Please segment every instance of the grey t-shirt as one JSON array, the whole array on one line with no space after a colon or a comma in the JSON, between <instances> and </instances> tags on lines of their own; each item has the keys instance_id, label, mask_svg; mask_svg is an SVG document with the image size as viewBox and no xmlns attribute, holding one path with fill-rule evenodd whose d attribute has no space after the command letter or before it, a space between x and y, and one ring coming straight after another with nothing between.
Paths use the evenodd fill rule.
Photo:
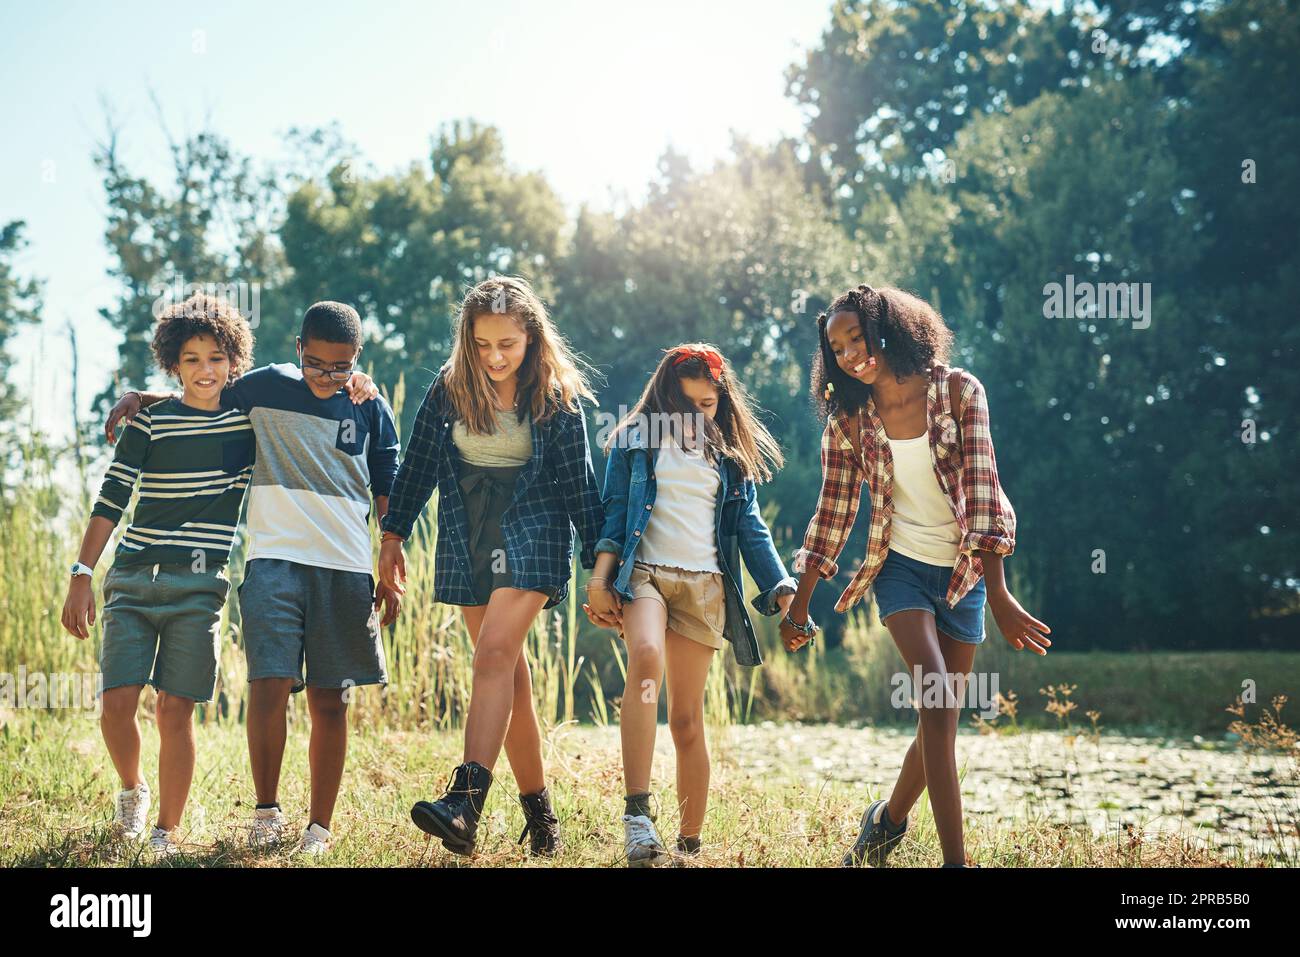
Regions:
<instances>
[{"instance_id":1,"label":"grey t-shirt","mask_svg":"<svg viewBox=\"0 0 1300 957\"><path fill-rule=\"evenodd\" d=\"M496 410L497 431L490 435L479 435L471 433L463 420L458 419L452 426L452 440L465 462L474 465L488 467L511 467L526 465L531 458L533 449L530 413L526 413L522 422L518 421L516 411Z\"/></svg>"}]
</instances>

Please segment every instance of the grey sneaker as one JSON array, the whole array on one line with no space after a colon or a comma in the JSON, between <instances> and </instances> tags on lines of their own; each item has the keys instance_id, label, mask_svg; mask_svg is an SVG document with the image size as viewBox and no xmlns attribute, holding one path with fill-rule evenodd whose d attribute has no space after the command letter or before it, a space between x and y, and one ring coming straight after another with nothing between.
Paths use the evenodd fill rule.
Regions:
<instances>
[{"instance_id":1,"label":"grey sneaker","mask_svg":"<svg viewBox=\"0 0 1300 957\"><path fill-rule=\"evenodd\" d=\"M180 852L180 847L172 838L172 833L155 825L151 832L147 848L157 857L161 858L170 856Z\"/></svg>"},{"instance_id":2,"label":"grey sneaker","mask_svg":"<svg viewBox=\"0 0 1300 957\"><path fill-rule=\"evenodd\" d=\"M625 831L625 853L628 866L634 868L654 867L670 862L671 856L659 838L650 817L642 815L623 815L623 820Z\"/></svg>"},{"instance_id":3,"label":"grey sneaker","mask_svg":"<svg viewBox=\"0 0 1300 957\"><path fill-rule=\"evenodd\" d=\"M287 822L280 807L255 809L252 823L249 829L248 840L249 847L255 850L263 850L276 847L286 839Z\"/></svg>"},{"instance_id":4,"label":"grey sneaker","mask_svg":"<svg viewBox=\"0 0 1300 957\"><path fill-rule=\"evenodd\" d=\"M116 797L114 820L112 824L112 831L115 836L128 840L138 840L143 837L147 823L151 799L151 794L147 784L142 780L135 789L119 791Z\"/></svg>"},{"instance_id":5,"label":"grey sneaker","mask_svg":"<svg viewBox=\"0 0 1300 957\"><path fill-rule=\"evenodd\" d=\"M887 855L897 846L907 829L907 819L898 830L890 830L885 824L885 812L888 802L882 799L871 803L867 808L862 818L860 835L850 851L843 858L842 867L858 867L865 861L875 867L885 867Z\"/></svg>"}]
</instances>

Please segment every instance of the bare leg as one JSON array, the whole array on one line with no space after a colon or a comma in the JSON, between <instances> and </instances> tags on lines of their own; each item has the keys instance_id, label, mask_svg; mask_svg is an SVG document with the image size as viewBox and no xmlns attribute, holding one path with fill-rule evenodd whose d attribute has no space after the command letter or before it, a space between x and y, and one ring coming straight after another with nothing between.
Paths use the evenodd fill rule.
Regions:
<instances>
[{"instance_id":1,"label":"bare leg","mask_svg":"<svg viewBox=\"0 0 1300 957\"><path fill-rule=\"evenodd\" d=\"M157 826L170 831L180 823L192 781L196 757L196 744L192 717L194 708L193 700L160 691L157 696L156 717L160 738L159 771L159 790L160 798Z\"/></svg>"},{"instance_id":2,"label":"bare leg","mask_svg":"<svg viewBox=\"0 0 1300 957\"><path fill-rule=\"evenodd\" d=\"M909 670L920 666L923 686L917 690L921 739L922 763L945 863L965 863L960 794L955 757L956 722L960 712L959 704L946 695L938 707L925 707L923 694L929 682L939 681L948 688L947 669L932 614L918 610L906 610L889 616L885 623Z\"/></svg>"},{"instance_id":3,"label":"bare leg","mask_svg":"<svg viewBox=\"0 0 1300 957\"><path fill-rule=\"evenodd\" d=\"M287 734L287 717L286 710L294 679L288 678L264 678L250 682L247 716L247 736L251 767L257 803L265 804L278 802L278 785Z\"/></svg>"},{"instance_id":4,"label":"bare leg","mask_svg":"<svg viewBox=\"0 0 1300 957\"><path fill-rule=\"evenodd\" d=\"M107 689L102 695L100 720L101 730L107 749L125 790L135 789L141 781L139 757L141 748L140 731L136 717L139 695L143 685L132 685Z\"/></svg>"},{"instance_id":5,"label":"bare leg","mask_svg":"<svg viewBox=\"0 0 1300 957\"><path fill-rule=\"evenodd\" d=\"M620 711L620 724L626 795L649 793L657 725L658 701L664 671L667 612L663 603L652 598L639 598L623 605L623 626L628 658L627 676Z\"/></svg>"},{"instance_id":6,"label":"bare leg","mask_svg":"<svg viewBox=\"0 0 1300 957\"><path fill-rule=\"evenodd\" d=\"M527 657L521 647L514 670L512 708L504 743L506 754L521 794L534 794L545 788L545 773L541 745L541 737ZM476 647L487 606L464 606L462 610L471 642Z\"/></svg>"},{"instance_id":7,"label":"bare leg","mask_svg":"<svg viewBox=\"0 0 1300 957\"><path fill-rule=\"evenodd\" d=\"M491 770L500 754L510 721L514 696L514 672L529 628L547 600L545 595L536 591L507 588L493 590L481 624L475 652L471 701L466 723L464 761L477 763Z\"/></svg>"},{"instance_id":8,"label":"bare leg","mask_svg":"<svg viewBox=\"0 0 1300 957\"><path fill-rule=\"evenodd\" d=\"M347 745L347 706L343 689L307 687L306 692L311 721L309 756L311 795L309 820L328 830L336 802L345 764Z\"/></svg>"},{"instance_id":9,"label":"bare leg","mask_svg":"<svg viewBox=\"0 0 1300 957\"><path fill-rule=\"evenodd\" d=\"M900 824L911 810L925 788L925 773L922 760L923 730L919 718L916 735L905 756L902 768L888 803L888 816L893 823ZM966 674L972 669L977 646L970 643L957 641L946 634L938 632L940 646L948 672Z\"/></svg>"},{"instance_id":10,"label":"bare leg","mask_svg":"<svg viewBox=\"0 0 1300 957\"><path fill-rule=\"evenodd\" d=\"M681 812L680 834L686 837L697 837L701 830L707 806L710 772L710 762L704 731L704 698L709 669L715 650L670 630L667 634L667 663L669 698L669 724L677 754L677 794Z\"/></svg>"}]
</instances>

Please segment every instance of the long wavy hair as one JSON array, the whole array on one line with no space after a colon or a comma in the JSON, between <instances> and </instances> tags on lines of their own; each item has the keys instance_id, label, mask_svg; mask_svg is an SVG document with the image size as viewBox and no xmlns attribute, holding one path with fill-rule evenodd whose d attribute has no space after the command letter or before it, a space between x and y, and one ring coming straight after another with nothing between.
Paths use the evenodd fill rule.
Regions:
<instances>
[{"instance_id":1,"label":"long wavy hair","mask_svg":"<svg viewBox=\"0 0 1300 957\"><path fill-rule=\"evenodd\" d=\"M665 352L636 405L612 430L605 444L606 450L611 449L622 433L643 416L671 416L679 422L699 412L682 388L683 379L706 380L718 389L718 405L713 419L703 415L702 447L710 459L720 455L735 461L745 476L761 483L771 479L774 469L780 469L785 463L779 444L757 417L757 406L725 357L712 345L698 342L681 344ZM676 363L676 352L682 348L697 351L711 350L721 357L721 380L715 380L705 360L694 355ZM657 448L668 429L650 428L649 444Z\"/></svg>"},{"instance_id":2,"label":"long wavy hair","mask_svg":"<svg viewBox=\"0 0 1300 957\"><path fill-rule=\"evenodd\" d=\"M871 392L871 387L846 374L835 359L826 331L829 318L840 312L850 312L857 316L870 356L885 352L890 369L900 382L913 375L927 373L934 364L948 362L954 336L938 312L921 298L892 286L873 288L865 283L836 297L817 320L819 346L812 359L811 398L820 418L824 420L836 412L854 413L864 405Z\"/></svg>"},{"instance_id":3,"label":"long wavy hair","mask_svg":"<svg viewBox=\"0 0 1300 957\"><path fill-rule=\"evenodd\" d=\"M517 415L520 422L530 412L535 423L543 424L560 409L580 411L579 396L598 404L583 366L588 365L575 356L549 316L544 304L526 278L502 275L485 280L472 287L463 298L453 333L453 347L444 369L447 398L468 429L475 434L495 434L497 427L494 385L481 362L474 336L474 319L485 314L509 314L529 338L525 356L517 374Z\"/></svg>"}]
</instances>

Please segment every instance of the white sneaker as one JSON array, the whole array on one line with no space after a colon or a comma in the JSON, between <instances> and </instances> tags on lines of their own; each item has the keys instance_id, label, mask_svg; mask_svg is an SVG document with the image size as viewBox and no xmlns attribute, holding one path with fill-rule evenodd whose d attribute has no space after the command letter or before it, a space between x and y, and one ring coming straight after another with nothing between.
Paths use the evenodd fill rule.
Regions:
<instances>
[{"instance_id":1,"label":"white sneaker","mask_svg":"<svg viewBox=\"0 0 1300 957\"><path fill-rule=\"evenodd\" d=\"M147 783L141 781L135 789L119 791L116 797L115 816L112 827L117 836L129 840L138 840L144 832L147 822L151 797Z\"/></svg>"},{"instance_id":2,"label":"white sneaker","mask_svg":"<svg viewBox=\"0 0 1300 957\"><path fill-rule=\"evenodd\" d=\"M629 867L654 867L669 861L671 856L661 842L650 818L643 815L623 815L625 834L625 853Z\"/></svg>"},{"instance_id":3,"label":"white sneaker","mask_svg":"<svg viewBox=\"0 0 1300 957\"><path fill-rule=\"evenodd\" d=\"M285 837L286 821L281 808L256 808L248 839L249 847L256 849L271 848L281 843Z\"/></svg>"},{"instance_id":4,"label":"white sneaker","mask_svg":"<svg viewBox=\"0 0 1300 957\"><path fill-rule=\"evenodd\" d=\"M332 838L331 832L317 824L311 823L303 835L295 853L316 856L323 855L330 850Z\"/></svg>"},{"instance_id":5,"label":"white sneaker","mask_svg":"<svg viewBox=\"0 0 1300 957\"><path fill-rule=\"evenodd\" d=\"M152 829L147 848L158 857L170 856L179 852L180 848L171 838L171 832L156 826Z\"/></svg>"}]
</instances>

